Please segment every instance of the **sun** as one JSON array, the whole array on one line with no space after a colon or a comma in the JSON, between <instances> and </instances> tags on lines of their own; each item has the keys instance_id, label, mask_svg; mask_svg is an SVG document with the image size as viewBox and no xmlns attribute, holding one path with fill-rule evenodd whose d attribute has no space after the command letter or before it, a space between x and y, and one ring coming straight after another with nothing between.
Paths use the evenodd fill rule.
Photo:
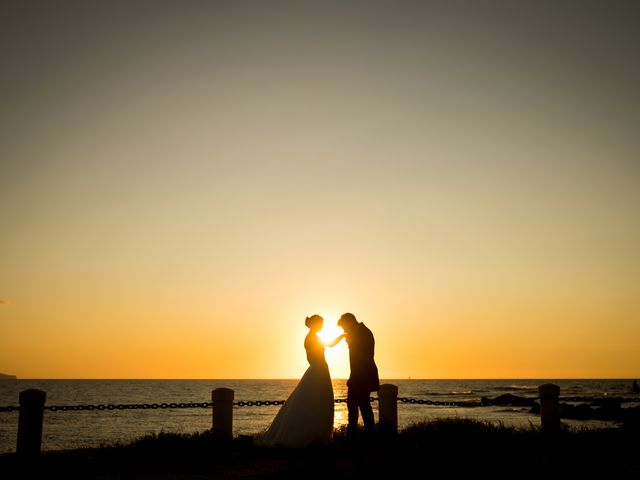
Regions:
<instances>
[{"instance_id":1,"label":"sun","mask_svg":"<svg viewBox=\"0 0 640 480\"><path fill-rule=\"evenodd\" d=\"M330 368L332 378L348 378L349 374L349 355L348 348L344 339L333 347L327 347L325 350L325 357ZM337 326L337 316L320 314L324 318L323 328L318 334L321 339L325 344L331 342L345 332Z\"/></svg>"},{"instance_id":2,"label":"sun","mask_svg":"<svg viewBox=\"0 0 640 480\"><path fill-rule=\"evenodd\" d=\"M344 333L342 329L338 327L335 321L327 318L323 316L324 320L323 328L318 334L324 343L328 343L332 341L337 337Z\"/></svg>"}]
</instances>

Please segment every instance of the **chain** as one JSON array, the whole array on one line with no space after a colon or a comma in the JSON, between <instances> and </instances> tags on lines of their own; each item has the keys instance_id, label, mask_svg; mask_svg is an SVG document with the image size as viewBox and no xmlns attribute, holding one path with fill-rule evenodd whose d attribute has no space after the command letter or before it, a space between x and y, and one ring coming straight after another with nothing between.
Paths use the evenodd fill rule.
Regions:
<instances>
[{"instance_id":1,"label":"chain","mask_svg":"<svg viewBox=\"0 0 640 480\"><path fill-rule=\"evenodd\" d=\"M286 402L283 400L276 400L272 401L242 401L234 402L233 405L236 406L240 407L249 406L263 406L278 405L282 405Z\"/></svg>"},{"instance_id":2,"label":"chain","mask_svg":"<svg viewBox=\"0 0 640 480\"><path fill-rule=\"evenodd\" d=\"M436 406L447 406L470 407L491 406L492 404L488 402L477 401L451 402L437 401L399 397L396 399L402 403L431 405ZM274 405L281 405L285 403L284 399L279 401L274 401L270 402L266 401L246 401L234 402L234 406L240 406L238 407L249 406ZM347 403L347 399L342 399L338 398L333 401L337 404L342 403ZM370 397L368 401L373 402L379 400L377 397Z\"/></svg>"},{"instance_id":3,"label":"chain","mask_svg":"<svg viewBox=\"0 0 640 480\"><path fill-rule=\"evenodd\" d=\"M578 402L589 403L603 401L616 401L620 403L636 403L640 402L640 397L636 398L612 397L606 396L597 397L573 396L575 397L560 397L560 400L568 402Z\"/></svg>"},{"instance_id":4,"label":"chain","mask_svg":"<svg viewBox=\"0 0 640 480\"><path fill-rule=\"evenodd\" d=\"M474 407L492 406L494 404L490 401L437 401L421 399L417 399L402 397L398 397L399 402L413 404L420 404L436 406ZM586 397L560 397L559 400L566 402L581 402L590 403L604 400L617 401L621 403L639 402L640 399L615 397ZM536 398L532 398L532 400L540 400L537 396Z\"/></svg>"},{"instance_id":5,"label":"chain","mask_svg":"<svg viewBox=\"0 0 640 480\"><path fill-rule=\"evenodd\" d=\"M437 401L421 399L410 398L402 397L398 397L398 401L404 403L425 405L438 406L468 407L474 407L491 406L492 404L488 402L478 401Z\"/></svg>"},{"instance_id":6,"label":"chain","mask_svg":"<svg viewBox=\"0 0 640 480\"><path fill-rule=\"evenodd\" d=\"M142 404L110 404L88 405L53 405L44 407L45 410L56 411L83 411L87 410L91 411L96 410L119 410L142 409L167 409L190 408L208 408L212 406L212 402L193 402L189 403L164 403Z\"/></svg>"},{"instance_id":7,"label":"chain","mask_svg":"<svg viewBox=\"0 0 640 480\"><path fill-rule=\"evenodd\" d=\"M253 406L262 406L279 405L283 405L285 402L285 400L275 400L273 401L242 401L234 402L233 405L238 407ZM333 401L337 404L340 403L346 403L348 399L342 399L338 398ZM377 400L373 397L370 397L370 401Z\"/></svg>"},{"instance_id":8,"label":"chain","mask_svg":"<svg viewBox=\"0 0 640 480\"><path fill-rule=\"evenodd\" d=\"M87 405L55 405L45 406L44 409L54 412L59 411L89 411L145 409L172 409L195 408L211 408L214 402L192 402L190 403L163 403L141 404L109 404ZM397 397L398 401L405 404L414 404L435 406L458 407L484 407L493 405L492 401L439 401L402 397ZM568 402L592 402L605 399L615 400L621 403L630 402L638 402L638 399L632 398L608 397L561 397L560 400ZM256 400L254 401L239 401L233 402L233 406L240 407L265 406L276 406L285 404L285 400L280 400L266 401ZM0 412L6 412L19 411L19 406L0 406ZM342 403L346 403L348 399L338 398L333 401L337 404ZM379 399L375 397L370 397L370 403Z\"/></svg>"},{"instance_id":9,"label":"chain","mask_svg":"<svg viewBox=\"0 0 640 480\"><path fill-rule=\"evenodd\" d=\"M147 409L171 409L194 408L211 408L214 404L211 402L194 403L164 403L142 404L110 404L88 405L55 405L45 406L44 409L54 412L77 411L89 411ZM432 405L437 406L454 406L467 407L484 406L491 405L480 402L444 402L410 398L398 397L398 401L403 403ZM274 406L283 405L285 400L262 401L258 400L254 401L241 401L233 402L233 406L240 407L265 406ZM0 412L20 411L18 406L6 406L0 408ZM347 399L341 399L339 398L334 401L336 404L347 403ZM368 401L373 402L379 399L375 397L370 397Z\"/></svg>"},{"instance_id":10,"label":"chain","mask_svg":"<svg viewBox=\"0 0 640 480\"><path fill-rule=\"evenodd\" d=\"M53 412L78 411L128 410L137 409L172 409L195 408L211 408L214 402L196 402L194 403L163 403L141 404L109 404L87 405L48 405L43 408ZM265 401L257 400L255 401L239 401L233 402L233 406L239 407L264 406L276 406L285 404L285 400L281 400ZM0 406L0 412L4 412L19 411L20 406ZM335 403L346 403L347 399L335 399ZM373 397L370 397L370 401L377 400Z\"/></svg>"}]
</instances>

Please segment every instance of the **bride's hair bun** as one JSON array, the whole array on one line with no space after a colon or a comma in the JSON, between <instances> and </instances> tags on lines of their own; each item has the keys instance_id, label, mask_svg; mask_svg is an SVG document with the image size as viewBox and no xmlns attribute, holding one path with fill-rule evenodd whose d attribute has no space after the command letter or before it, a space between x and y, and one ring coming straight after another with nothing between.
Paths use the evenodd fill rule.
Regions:
<instances>
[{"instance_id":1,"label":"bride's hair bun","mask_svg":"<svg viewBox=\"0 0 640 480\"><path fill-rule=\"evenodd\" d=\"M314 314L316 315L309 316L305 318L305 326L309 328L315 324L316 323L323 320L323 319L320 315Z\"/></svg>"}]
</instances>

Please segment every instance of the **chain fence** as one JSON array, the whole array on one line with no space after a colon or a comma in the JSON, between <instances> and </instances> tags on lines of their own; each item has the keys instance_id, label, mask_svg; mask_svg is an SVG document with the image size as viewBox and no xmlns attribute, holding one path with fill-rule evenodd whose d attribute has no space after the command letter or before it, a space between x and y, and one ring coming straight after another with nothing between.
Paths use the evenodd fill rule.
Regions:
<instances>
[{"instance_id":1,"label":"chain fence","mask_svg":"<svg viewBox=\"0 0 640 480\"><path fill-rule=\"evenodd\" d=\"M190 403L163 403L141 404L110 404L84 405L46 405L43 409L55 412L78 411L90 411L148 409L173 409L196 408L211 408L214 402L192 402ZM423 404L437 406L448 406L471 407L490 405L482 402L448 402L398 397L398 401L403 403L418 404ZM239 401L233 402L233 406L242 407L277 406L285 404L285 400L276 400L270 401L257 400L253 401ZM19 406L1 406L0 412L4 412L19 411ZM333 401L337 404L342 403L346 403L348 399L340 398ZM370 402L378 401L378 397L370 397Z\"/></svg>"},{"instance_id":2,"label":"chain fence","mask_svg":"<svg viewBox=\"0 0 640 480\"><path fill-rule=\"evenodd\" d=\"M475 407L492 406L494 403L483 401L436 401L425 399L419 399L402 397L398 397L398 401L402 403L411 404L415 404L435 406L462 407Z\"/></svg>"},{"instance_id":3,"label":"chain fence","mask_svg":"<svg viewBox=\"0 0 640 480\"><path fill-rule=\"evenodd\" d=\"M214 402L194 402L184 403L121 404L73 405L47 405L43 408L52 412L83 411L105 411L143 409L175 409L198 408L212 408ZM398 402L405 404L468 408L475 407L487 407L496 405L490 399L478 401L437 401L433 400L403 397L397 397ZM567 402L593 403L598 402L616 402L623 403L640 402L639 398L609 397L593 397L576 396L572 397L560 397L560 401ZM252 401L234 401L232 406L239 407L279 406L284 404L285 400L256 400ZM0 413L7 412L19 411L19 406L0 406ZM346 403L348 399L340 398L335 400L335 404ZM377 401L378 397L370 397L371 402ZM530 398L535 401L539 398Z\"/></svg>"},{"instance_id":4,"label":"chain fence","mask_svg":"<svg viewBox=\"0 0 640 480\"><path fill-rule=\"evenodd\" d=\"M560 400L566 402L576 402L586 403L607 402L630 403L640 403L640 396L634 398L628 397L621 397L602 395L604 396L596 397L575 396L571 397L560 397Z\"/></svg>"}]
</instances>

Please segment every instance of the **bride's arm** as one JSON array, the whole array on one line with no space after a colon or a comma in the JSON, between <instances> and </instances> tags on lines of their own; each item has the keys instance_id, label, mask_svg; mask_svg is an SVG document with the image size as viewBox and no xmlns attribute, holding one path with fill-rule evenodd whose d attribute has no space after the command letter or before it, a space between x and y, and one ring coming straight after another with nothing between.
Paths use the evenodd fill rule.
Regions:
<instances>
[{"instance_id":1,"label":"bride's arm","mask_svg":"<svg viewBox=\"0 0 640 480\"><path fill-rule=\"evenodd\" d=\"M329 342L325 343L325 346L330 347L332 347L338 344L346 335L347 334L342 334L339 336L331 342Z\"/></svg>"}]
</instances>

